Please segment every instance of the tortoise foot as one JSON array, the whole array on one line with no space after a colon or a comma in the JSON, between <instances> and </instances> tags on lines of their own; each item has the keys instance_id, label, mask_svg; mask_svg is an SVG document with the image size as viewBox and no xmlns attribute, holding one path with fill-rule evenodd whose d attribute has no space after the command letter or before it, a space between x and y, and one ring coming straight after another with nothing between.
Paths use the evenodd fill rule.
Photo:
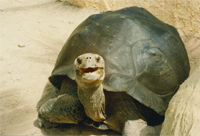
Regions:
<instances>
[{"instance_id":1,"label":"tortoise foot","mask_svg":"<svg viewBox=\"0 0 200 136\"><path fill-rule=\"evenodd\" d=\"M44 119L40 118L36 119L34 122L34 126L40 128L49 128L47 129L51 128L55 128L60 126L59 123L56 123L50 122Z\"/></svg>"}]
</instances>

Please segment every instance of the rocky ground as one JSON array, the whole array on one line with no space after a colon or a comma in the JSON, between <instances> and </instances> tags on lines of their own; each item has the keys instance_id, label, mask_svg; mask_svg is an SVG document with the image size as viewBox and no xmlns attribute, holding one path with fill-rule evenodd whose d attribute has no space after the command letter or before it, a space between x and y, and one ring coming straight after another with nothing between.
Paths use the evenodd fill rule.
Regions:
<instances>
[{"instance_id":1,"label":"rocky ground","mask_svg":"<svg viewBox=\"0 0 200 136\"><path fill-rule=\"evenodd\" d=\"M57 135L61 134L76 135L101 134L117 135L117 133L110 131L99 131L81 124L77 126L69 125L65 128L45 129L40 130L33 125L34 120L37 118L36 105L42 94L43 89L52 70L58 54L68 37L77 25L90 15L101 11L89 8L80 8L68 4L64 2L56 2L53 0L36 0L32 1L20 0L0 0L0 76L0 131L0 135ZM190 59L192 65L197 55L200 54L200 39L191 37L187 38L183 37L186 44Z\"/></svg>"}]
</instances>

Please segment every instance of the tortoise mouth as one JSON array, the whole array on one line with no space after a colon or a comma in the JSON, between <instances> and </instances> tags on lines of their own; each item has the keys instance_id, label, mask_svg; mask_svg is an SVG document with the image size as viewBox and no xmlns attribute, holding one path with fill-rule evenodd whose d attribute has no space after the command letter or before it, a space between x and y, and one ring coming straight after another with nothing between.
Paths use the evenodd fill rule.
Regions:
<instances>
[{"instance_id":1,"label":"tortoise mouth","mask_svg":"<svg viewBox=\"0 0 200 136\"><path fill-rule=\"evenodd\" d=\"M91 73L99 70L100 69L104 69L99 67L93 67L95 68L88 67L90 68L80 68L80 71L84 73Z\"/></svg>"}]
</instances>

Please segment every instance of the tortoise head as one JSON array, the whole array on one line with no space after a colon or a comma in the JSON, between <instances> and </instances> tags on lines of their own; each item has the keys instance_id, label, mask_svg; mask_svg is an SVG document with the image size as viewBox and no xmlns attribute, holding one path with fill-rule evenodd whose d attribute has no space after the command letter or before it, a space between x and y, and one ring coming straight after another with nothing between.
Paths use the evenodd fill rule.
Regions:
<instances>
[{"instance_id":1,"label":"tortoise head","mask_svg":"<svg viewBox=\"0 0 200 136\"><path fill-rule=\"evenodd\" d=\"M105 63L103 58L100 55L91 53L86 53L84 54L79 56L75 59L74 66L75 71L76 75L76 80L78 84L82 83L87 84L98 82L101 84L105 76L105 70L104 72L105 67Z\"/></svg>"}]
</instances>

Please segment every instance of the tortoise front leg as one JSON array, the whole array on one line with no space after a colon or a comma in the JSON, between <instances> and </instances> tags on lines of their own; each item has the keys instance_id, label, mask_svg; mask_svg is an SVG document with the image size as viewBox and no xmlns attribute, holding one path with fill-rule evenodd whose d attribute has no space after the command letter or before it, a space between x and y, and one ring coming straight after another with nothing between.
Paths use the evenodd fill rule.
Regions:
<instances>
[{"instance_id":1,"label":"tortoise front leg","mask_svg":"<svg viewBox=\"0 0 200 136\"><path fill-rule=\"evenodd\" d=\"M52 95L52 93L48 93L44 98L41 99L39 103L42 101L42 105L40 106L38 106L38 118L35 122L35 125L38 127L54 127L59 126L59 125L64 123L71 124L77 124L82 120L85 115L83 107L78 98L77 94L77 90L76 83L74 85L71 80L72 79L67 79L63 81L62 84L61 90L57 90L53 86L52 84L49 84L45 87L44 93L45 95L45 92L53 92L56 90L56 95L55 96L55 92L53 98L47 97L48 94L51 95ZM51 87L54 90L49 90ZM45 98L48 98L46 101Z\"/></svg>"},{"instance_id":2,"label":"tortoise front leg","mask_svg":"<svg viewBox=\"0 0 200 136\"><path fill-rule=\"evenodd\" d=\"M150 126L147 125L146 121L142 120L143 119L139 119L137 120L130 120L126 121L123 129L122 135L125 136L155 136L156 134L156 132L154 128Z\"/></svg>"}]
</instances>

